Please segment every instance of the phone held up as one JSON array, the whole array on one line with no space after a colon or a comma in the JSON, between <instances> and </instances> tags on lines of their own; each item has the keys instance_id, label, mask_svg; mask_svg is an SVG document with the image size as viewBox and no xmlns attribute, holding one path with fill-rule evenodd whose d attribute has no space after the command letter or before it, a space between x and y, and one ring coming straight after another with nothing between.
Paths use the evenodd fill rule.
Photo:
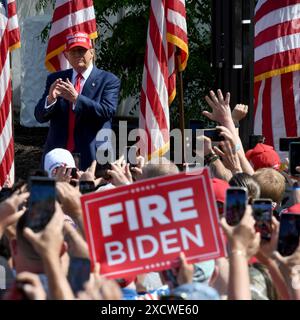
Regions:
<instances>
[{"instance_id":1,"label":"phone held up","mask_svg":"<svg viewBox=\"0 0 300 320\"><path fill-rule=\"evenodd\" d=\"M233 226L238 224L242 218L245 212L247 203L248 201L248 195L247 190L246 188L238 187L232 187L227 189L226 194L226 199L225 216L226 220L229 225Z\"/></svg>"},{"instance_id":2,"label":"phone held up","mask_svg":"<svg viewBox=\"0 0 300 320\"><path fill-rule=\"evenodd\" d=\"M55 209L56 193L55 180L53 179L42 177L30 177L30 183L29 181L30 189L29 208L25 223L27 227L31 228L34 232L38 232L44 229L54 215Z\"/></svg>"},{"instance_id":3,"label":"phone held up","mask_svg":"<svg viewBox=\"0 0 300 320\"><path fill-rule=\"evenodd\" d=\"M300 142L291 142L289 146L289 171L292 176L299 176L300 174L296 169L297 166L300 166Z\"/></svg>"},{"instance_id":4,"label":"phone held up","mask_svg":"<svg viewBox=\"0 0 300 320\"><path fill-rule=\"evenodd\" d=\"M279 253L283 256L289 256L293 254L297 248L299 244L300 230L300 214L284 213L280 215L280 227L279 232L278 247L277 249Z\"/></svg>"},{"instance_id":5,"label":"phone held up","mask_svg":"<svg viewBox=\"0 0 300 320\"><path fill-rule=\"evenodd\" d=\"M252 202L253 215L256 222L255 224L255 228L258 233L259 231L261 235L261 239L265 241L270 241L272 233L272 200L270 199L257 199Z\"/></svg>"}]
</instances>

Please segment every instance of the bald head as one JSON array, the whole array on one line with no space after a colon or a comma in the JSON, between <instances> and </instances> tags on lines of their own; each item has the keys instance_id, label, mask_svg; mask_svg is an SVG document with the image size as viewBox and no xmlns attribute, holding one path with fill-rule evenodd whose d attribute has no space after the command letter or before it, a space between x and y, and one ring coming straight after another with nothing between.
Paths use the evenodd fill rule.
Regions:
<instances>
[{"instance_id":1,"label":"bald head","mask_svg":"<svg viewBox=\"0 0 300 320\"><path fill-rule=\"evenodd\" d=\"M175 164L164 157L160 157L162 158L154 159L157 161L153 161L147 164L143 167L143 170L142 179L154 178L155 177L169 175L173 175L179 173L179 169L178 168Z\"/></svg>"}]
</instances>

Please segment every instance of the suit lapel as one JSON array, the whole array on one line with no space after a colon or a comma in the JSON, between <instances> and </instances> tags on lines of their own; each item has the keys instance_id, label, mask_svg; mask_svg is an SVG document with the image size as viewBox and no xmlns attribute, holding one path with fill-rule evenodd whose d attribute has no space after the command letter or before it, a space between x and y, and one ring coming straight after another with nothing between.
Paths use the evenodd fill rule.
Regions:
<instances>
[{"instance_id":1,"label":"suit lapel","mask_svg":"<svg viewBox=\"0 0 300 320\"><path fill-rule=\"evenodd\" d=\"M85 82L83 89L81 94L85 96L93 96L93 92L96 88L98 84L99 80L99 77L97 77L98 69L94 66L90 75Z\"/></svg>"}]
</instances>

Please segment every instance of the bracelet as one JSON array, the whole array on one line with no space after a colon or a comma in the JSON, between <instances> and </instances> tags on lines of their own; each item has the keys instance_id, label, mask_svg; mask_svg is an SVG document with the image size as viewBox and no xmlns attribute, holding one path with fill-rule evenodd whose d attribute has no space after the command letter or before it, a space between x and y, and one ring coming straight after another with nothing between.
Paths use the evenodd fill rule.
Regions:
<instances>
[{"instance_id":1,"label":"bracelet","mask_svg":"<svg viewBox=\"0 0 300 320\"><path fill-rule=\"evenodd\" d=\"M235 147L235 153L237 153L240 149L241 151L241 145L240 144L236 144Z\"/></svg>"},{"instance_id":2,"label":"bracelet","mask_svg":"<svg viewBox=\"0 0 300 320\"><path fill-rule=\"evenodd\" d=\"M209 165L213 162L219 159L219 156L218 155L214 153L209 153L211 154L206 155L204 158L205 165Z\"/></svg>"},{"instance_id":3,"label":"bracelet","mask_svg":"<svg viewBox=\"0 0 300 320\"><path fill-rule=\"evenodd\" d=\"M247 258L247 256L245 252L246 251L238 250L232 250L230 253L230 255L233 255L242 256L246 258Z\"/></svg>"}]
</instances>

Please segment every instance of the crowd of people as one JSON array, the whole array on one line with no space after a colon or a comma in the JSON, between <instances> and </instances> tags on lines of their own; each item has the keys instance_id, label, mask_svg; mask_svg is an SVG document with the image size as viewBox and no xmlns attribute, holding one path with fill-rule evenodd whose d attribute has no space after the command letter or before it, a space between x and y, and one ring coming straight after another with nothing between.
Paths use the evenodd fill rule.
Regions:
<instances>
[{"instance_id":1,"label":"crowd of people","mask_svg":"<svg viewBox=\"0 0 300 320\"><path fill-rule=\"evenodd\" d=\"M44 171L38 169L29 175L54 178L57 197L53 215L42 230L34 230L28 226L30 188L25 181L10 185L9 181L1 189L0 218L0 263L1 267L0 284L1 300L45 300L49 299L62 300L149 300L190 300L281 300L300 299L300 246L289 255L282 256L277 250L281 217L288 213L300 214L300 189L296 177L289 175L286 165L287 159L281 159L272 147L259 143L251 150L245 152L238 132L237 123L247 115L247 106L238 105L231 111L229 94L224 98L220 89L216 94L212 90L206 100L212 111L202 113L213 121L217 122L224 140L216 144L205 136L197 136L204 144L204 163L210 168L212 184L219 213L220 223L227 246L227 256L216 259L189 265L183 251L179 256L180 266L165 272L152 272L138 275L134 278L110 280L101 275L101 265L97 264L90 270L90 257L83 220L83 214L80 199L82 195L79 187L80 181L89 182L89 193L97 192L160 176L178 174L182 169L163 156L157 164L147 161L141 156L137 156L137 166L133 167L126 163L123 157L110 164L110 168L101 171L96 170L97 164L95 159L85 171L77 167L70 151L64 148L56 148L45 153ZM231 187L242 187L247 189L248 203L240 221L235 225L229 225L226 219L226 191ZM269 241L262 239L255 226L252 205L255 199L271 199L273 211L271 234ZM174 278L170 279L170 271Z\"/></svg>"}]
</instances>

